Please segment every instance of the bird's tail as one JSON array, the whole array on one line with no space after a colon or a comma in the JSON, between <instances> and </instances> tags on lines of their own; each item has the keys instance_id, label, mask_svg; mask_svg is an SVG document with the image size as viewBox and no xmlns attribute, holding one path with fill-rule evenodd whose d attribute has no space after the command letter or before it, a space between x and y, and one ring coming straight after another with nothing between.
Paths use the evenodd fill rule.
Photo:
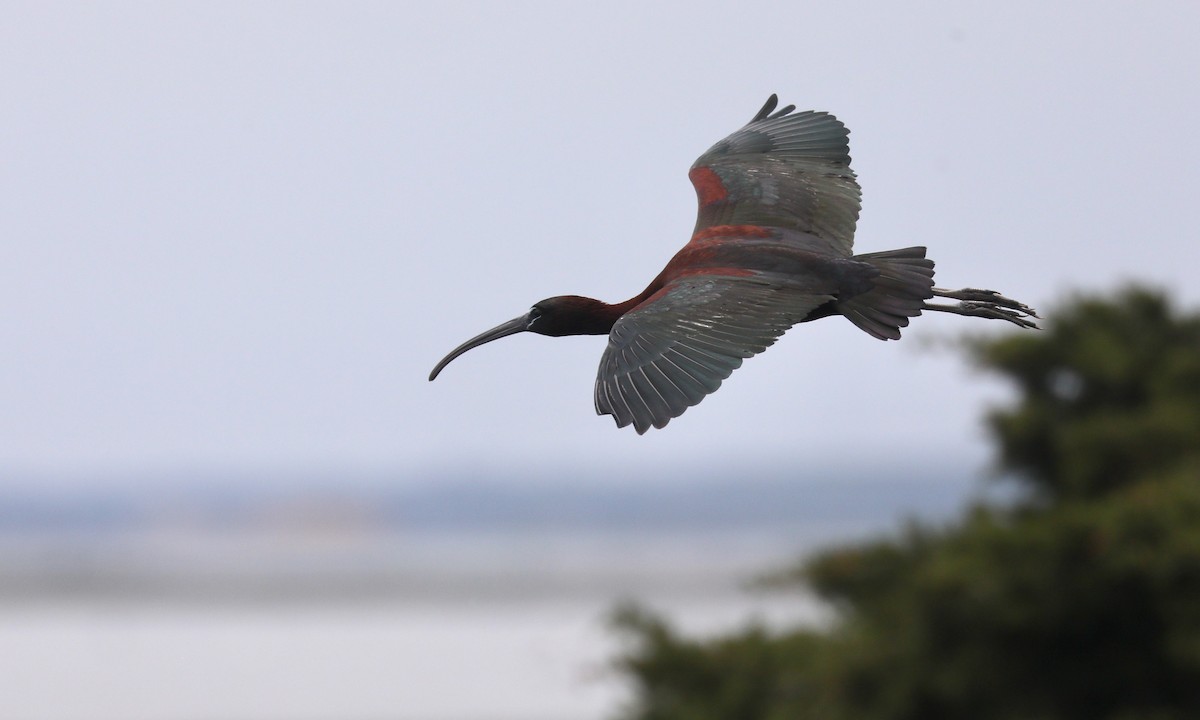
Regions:
<instances>
[{"instance_id":1,"label":"bird's tail","mask_svg":"<svg viewBox=\"0 0 1200 720\"><path fill-rule=\"evenodd\" d=\"M853 259L873 265L880 274L873 281L874 287L869 291L838 303L840 312L862 330L881 340L901 338L900 328L908 326L910 318L920 315L926 301L934 296L933 288L934 262L925 257L926 247L910 247L902 249L858 255Z\"/></svg>"}]
</instances>

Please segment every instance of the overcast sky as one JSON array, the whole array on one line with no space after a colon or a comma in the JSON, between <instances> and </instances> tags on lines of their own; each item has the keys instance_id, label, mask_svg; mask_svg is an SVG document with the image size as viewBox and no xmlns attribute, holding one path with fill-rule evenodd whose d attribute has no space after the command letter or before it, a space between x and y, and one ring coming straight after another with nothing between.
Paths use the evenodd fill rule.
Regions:
<instances>
[{"instance_id":1,"label":"overcast sky","mask_svg":"<svg viewBox=\"0 0 1200 720\"><path fill-rule=\"evenodd\" d=\"M996 323L944 315L920 317L901 343L880 343L837 317L797 328L667 428L641 437L593 414L592 385L605 339L516 336L467 353L430 384L426 375L445 351L549 296L572 292L618 302L638 293L691 234L696 202L685 172L698 154L749 119L772 91L801 108L834 111L851 129L851 151L865 194L856 247L861 253L924 243L943 287L988 286L1045 309L1074 289L1104 291L1129 278L1163 285L1189 305L1200 303L1196 191L1200 186L1200 3L960 3L596 4L8 3L0 30L0 470L9 483L44 476L67 482L190 471L276 474L339 471L394 474L399 481L473 467L519 474L561 470L623 480L737 466L822 467L878 459L982 462L987 450L980 419L985 403L1006 397L1004 385L966 369L954 353L928 351L926 340L967 330L1010 331Z\"/></svg>"}]
</instances>

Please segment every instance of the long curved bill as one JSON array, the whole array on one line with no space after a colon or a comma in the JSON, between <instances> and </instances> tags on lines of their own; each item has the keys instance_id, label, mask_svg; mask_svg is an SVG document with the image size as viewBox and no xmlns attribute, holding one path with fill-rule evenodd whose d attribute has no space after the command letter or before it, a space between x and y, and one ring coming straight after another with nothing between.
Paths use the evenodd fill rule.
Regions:
<instances>
[{"instance_id":1,"label":"long curved bill","mask_svg":"<svg viewBox=\"0 0 1200 720\"><path fill-rule=\"evenodd\" d=\"M471 349L498 339L521 332L526 331L528 324L528 315L523 315L493 328L465 342L453 350L436 365L429 376L429 380L433 381L438 375L450 362Z\"/></svg>"}]
</instances>

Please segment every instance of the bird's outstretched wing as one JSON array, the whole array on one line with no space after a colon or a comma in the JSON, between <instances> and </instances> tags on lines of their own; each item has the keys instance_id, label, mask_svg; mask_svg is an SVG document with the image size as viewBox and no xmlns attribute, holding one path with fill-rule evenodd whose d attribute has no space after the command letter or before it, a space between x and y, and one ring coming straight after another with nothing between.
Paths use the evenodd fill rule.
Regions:
<instances>
[{"instance_id":1,"label":"bird's outstretched wing","mask_svg":"<svg viewBox=\"0 0 1200 720\"><path fill-rule=\"evenodd\" d=\"M601 359L595 391L596 413L613 415L619 427L632 424L640 435L652 427L661 428L720 387L723 380L747 358L761 352L815 308L834 297L820 289L801 287L782 278L694 275L678 279L619 319L609 335L609 343Z\"/></svg>"},{"instance_id":2,"label":"bird's outstretched wing","mask_svg":"<svg viewBox=\"0 0 1200 720\"><path fill-rule=\"evenodd\" d=\"M774 94L747 125L714 145L696 161L688 173L699 198L696 232L716 225L758 225L791 229L814 236L825 245L822 250L850 257L862 192L850 167L847 128L831 114L811 111L794 113L791 105L775 112L778 97Z\"/></svg>"}]
</instances>

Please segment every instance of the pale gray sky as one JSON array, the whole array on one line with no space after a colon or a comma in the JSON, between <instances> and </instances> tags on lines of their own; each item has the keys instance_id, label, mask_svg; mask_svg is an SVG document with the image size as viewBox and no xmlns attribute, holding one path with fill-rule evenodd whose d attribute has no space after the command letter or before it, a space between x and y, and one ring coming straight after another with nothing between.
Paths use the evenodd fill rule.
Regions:
<instances>
[{"instance_id":1,"label":"pale gray sky","mask_svg":"<svg viewBox=\"0 0 1200 720\"><path fill-rule=\"evenodd\" d=\"M605 339L518 336L472 351L428 384L429 369L452 346L549 296L572 292L618 302L639 292L691 233L696 202L685 172L697 155L748 119L772 91L801 108L833 111L847 124L865 201L856 247L864 252L924 243L938 264L939 285L992 287L1043 308L1073 289L1107 289L1125 279L1151 280L1199 303L1195 193L1199 185L1200 3L975 3L583 4L34 3L6 4L0 52L0 477L54 476L74 481L191 469L281 473L343 469L415 476L466 467L498 467L510 475L559 468L628 480L631 471L766 464L811 467L884 458L983 459L982 403L1005 396L1003 386L967 371L954 354L922 352L920 339L997 326L952 316L921 317L902 343L880 343L837 318L797 328L668 428L642 437L592 413L592 383Z\"/></svg>"}]
</instances>

